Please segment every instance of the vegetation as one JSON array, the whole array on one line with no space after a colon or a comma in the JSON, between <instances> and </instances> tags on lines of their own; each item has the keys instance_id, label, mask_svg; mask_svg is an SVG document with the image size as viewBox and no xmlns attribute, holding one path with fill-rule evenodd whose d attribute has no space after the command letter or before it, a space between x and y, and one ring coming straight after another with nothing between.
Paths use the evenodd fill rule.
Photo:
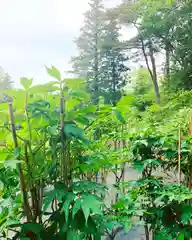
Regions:
<instances>
[{"instance_id":1,"label":"vegetation","mask_svg":"<svg viewBox=\"0 0 192 240\"><path fill-rule=\"evenodd\" d=\"M0 230L2 239L37 239L98 240L105 236L112 240L120 229L129 232L133 225L144 225L146 239L163 240L190 240L192 236L192 145L191 72L191 16L192 8L191 1L157 0L124 1L116 9L105 9L100 0L90 0L90 9L85 15L85 25L77 42L80 51L78 56L73 59L74 68L77 78L66 79L61 75L59 70L54 66L46 68L48 74L53 77L53 81L40 85L33 85L33 79L20 78L21 89L3 89L2 93L9 97L0 102ZM137 28L137 36L126 41L120 41L119 25ZM137 170L138 174L135 179L127 180L127 166ZM128 65L135 60L145 66L134 71ZM164 55L163 71L157 67L159 54Z\"/></svg>"},{"instance_id":2,"label":"vegetation","mask_svg":"<svg viewBox=\"0 0 192 240\"><path fill-rule=\"evenodd\" d=\"M9 74L4 72L4 69L0 67L0 101L2 101L6 99L6 97L4 93L5 90L10 89L12 88L12 84Z\"/></svg>"}]
</instances>

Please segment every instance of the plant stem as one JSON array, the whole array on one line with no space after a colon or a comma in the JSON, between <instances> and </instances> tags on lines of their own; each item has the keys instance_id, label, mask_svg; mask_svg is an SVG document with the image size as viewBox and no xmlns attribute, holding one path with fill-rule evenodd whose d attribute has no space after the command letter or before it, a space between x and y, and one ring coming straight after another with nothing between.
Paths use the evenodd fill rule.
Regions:
<instances>
[{"instance_id":1,"label":"plant stem","mask_svg":"<svg viewBox=\"0 0 192 240\"><path fill-rule=\"evenodd\" d=\"M27 219L27 221L31 221L31 212L29 203L28 198L26 186L25 180L23 172L21 162L17 163L18 172L19 172L20 183L21 191L23 196L24 208L24 212ZM18 149L18 143L17 138L15 125L14 118L12 103L9 103L9 112L11 127L13 140L15 148L16 149Z\"/></svg>"},{"instance_id":2,"label":"plant stem","mask_svg":"<svg viewBox=\"0 0 192 240\"><path fill-rule=\"evenodd\" d=\"M146 240L150 240L149 235L149 230L147 224L145 224L144 229L145 227L145 232Z\"/></svg>"},{"instance_id":3,"label":"plant stem","mask_svg":"<svg viewBox=\"0 0 192 240\"><path fill-rule=\"evenodd\" d=\"M65 138L64 137L64 123L65 105L65 101L62 86L60 83L61 94L60 95L60 125L61 133L60 131L61 137L61 145L60 160L61 176L60 175L61 181L62 183L63 181L64 186L68 187L68 168L69 162L68 164L67 149L67 142Z\"/></svg>"},{"instance_id":4,"label":"plant stem","mask_svg":"<svg viewBox=\"0 0 192 240\"><path fill-rule=\"evenodd\" d=\"M179 126L178 135L178 183L180 186L181 182L181 130Z\"/></svg>"}]
</instances>

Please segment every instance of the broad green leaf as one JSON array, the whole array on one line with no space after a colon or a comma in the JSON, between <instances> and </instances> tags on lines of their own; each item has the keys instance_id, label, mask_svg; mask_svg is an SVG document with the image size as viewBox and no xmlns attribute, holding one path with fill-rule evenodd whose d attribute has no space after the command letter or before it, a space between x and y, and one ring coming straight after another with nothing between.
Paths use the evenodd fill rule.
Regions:
<instances>
[{"instance_id":1,"label":"broad green leaf","mask_svg":"<svg viewBox=\"0 0 192 240\"><path fill-rule=\"evenodd\" d=\"M124 118L120 112L116 110L115 109L114 113L116 117L121 123L125 124L126 122Z\"/></svg>"},{"instance_id":2,"label":"broad green leaf","mask_svg":"<svg viewBox=\"0 0 192 240\"><path fill-rule=\"evenodd\" d=\"M29 79L24 77L20 79L20 84L25 88L23 89L28 90L31 86L33 82L33 79Z\"/></svg>"},{"instance_id":3,"label":"broad green leaf","mask_svg":"<svg viewBox=\"0 0 192 240\"><path fill-rule=\"evenodd\" d=\"M100 208L102 203L102 202L98 200L98 198L94 195L91 194L87 195L86 194L82 196L83 200L82 199L82 204L84 208L84 211L83 209L85 216L85 218L89 218L88 217L87 215L91 213L96 214L103 215L103 214ZM89 212L88 210L89 208Z\"/></svg>"},{"instance_id":4,"label":"broad green leaf","mask_svg":"<svg viewBox=\"0 0 192 240\"><path fill-rule=\"evenodd\" d=\"M81 200L79 197L75 202L72 209L72 217L74 218L76 213L81 209Z\"/></svg>"},{"instance_id":5,"label":"broad green leaf","mask_svg":"<svg viewBox=\"0 0 192 240\"><path fill-rule=\"evenodd\" d=\"M73 110L75 106L79 105L80 104L80 100L72 98L71 98L67 101L66 102L66 109L70 114L71 112L71 110Z\"/></svg>"},{"instance_id":6,"label":"broad green leaf","mask_svg":"<svg viewBox=\"0 0 192 240\"><path fill-rule=\"evenodd\" d=\"M66 222L68 222L69 211L70 203L75 199L76 195L72 193L69 193L67 196L67 197L63 205L63 210L64 210Z\"/></svg>"},{"instance_id":7,"label":"broad green leaf","mask_svg":"<svg viewBox=\"0 0 192 240\"><path fill-rule=\"evenodd\" d=\"M81 208L82 208L84 214L86 225L87 223L87 221L90 214L90 208L88 204L87 206L87 202L84 200L86 199L84 199L81 204ZM94 204L93 202L92 204Z\"/></svg>"},{"instance_id":8,"label":"broad green leaf","mask_svg":"<svg viewBox=\"0 0 192 240\"><path fill-rule=\"evenodd\" d=\"M76 138L81 140L85 140L84 133L83 129L80 128L74 124L65 124L64 129L65 134L69 136L72 136Z\"/></svg>"},{"instance_id":9,"label":"broad green leaf","mask_svg":"<svg viewBox=\"0 0 192 240\"><path fill-rule=\"evenodd\" d=\"M46 69L49 75L54 78L58 80L59 81L61 81L61 75L59 71L56 67L52 66L51 68L46 67Z\"/></svg>"}]
</instances>

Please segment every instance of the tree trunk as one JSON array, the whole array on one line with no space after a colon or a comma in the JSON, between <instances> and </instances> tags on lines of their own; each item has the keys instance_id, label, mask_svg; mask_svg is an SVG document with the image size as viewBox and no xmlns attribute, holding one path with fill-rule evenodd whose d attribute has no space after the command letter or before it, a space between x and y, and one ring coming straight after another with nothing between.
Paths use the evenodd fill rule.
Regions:
<instances>
[{"instance_id":1,"label":"tree trunk","mask_svg":"<svg viewBox=\"0 0 192 240\"><path fill-rule=\"evenodd\" d=\"M145 232L146 240L150 240L150 236L149 231L147 224L143 227L145 228Z\"/></svg>"},{"instance_id":2,"label":"tree trunk","mask_svg":"<svg viewBox=\"0 0 192 240\"><path fill-rule=\"evenodd\" d=\"M165 68L164 72L165 78L166 78L168 82L168 87L170 83L170 52L169 48L168 43L165 43L165 58L166 56L165 63Z\"/></svg>"},{"instance_id":3,"label":"tree trunk","mask_svg":"<svg viewBox=\"0 0 192 240\"><path fill-rule=\"evenodd\" d=\"M155 61L152 45L151 41L150 43L149 41L149 52L152 68L152 70L150 67L148 57L145 49L145 45L143 40L141 36L140 37L140 38L142 50L145 60L148 70L152 80L154 88L156 99L156 103L159 104L160 104L160 94L157 78L156 66Z\"/></svg>"},{"instance_id":4,"label":"tree trunk","mask_svg":"<svg viewBox=\"0 0 192 240\"><path fill-rule=\"evenodd\" d=\"M113 87L112 92L113 90L112 99L112 103L114 107L116 104L116 75L115 64L116 63L112 62L112 82L113 86L112 89Z\"/></svg>"},{"instance_id":5,"label":"tree trunk","mask_svg":"<svg viewBox=\"0 0 192 240\"><path fill-rule=\"evenodd\" d=\"M156 100L157 104L160 104L160 93L158 83L157 76L156 65L154 55L153 47L151 41L149 41L149 56L151 61L152 69L152 75L153 75L152 79L154 87L155 94L156 96Z\"/></svg>"},{"instance_id":6,"label":"tree trunk","mask_svg":"<svg viewBox=\"0 0 192 240\"><path fill-rule=\"evenodd\" d=\"M98 105L99 101L99 60L98 43L98 39L99 41L98 36L99 38L98 34L98 30L97 32L98 26L98 20L97 18L96 21L96 30L94 35L95 39L94 42L95 40L94 53L94 76L93 93L93 103L96 105ZM96 17L98 18L98 16Z\"/></svg>"}]
</instances>

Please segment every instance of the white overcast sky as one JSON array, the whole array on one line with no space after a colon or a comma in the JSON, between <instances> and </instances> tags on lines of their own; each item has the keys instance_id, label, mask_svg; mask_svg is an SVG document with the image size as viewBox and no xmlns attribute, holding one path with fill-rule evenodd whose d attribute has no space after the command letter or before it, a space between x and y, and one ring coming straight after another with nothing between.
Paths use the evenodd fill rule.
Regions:
<instances>
[{"instance_id":1,"label":"white overcast sky","mask_svg":"<svg viewBox=\"0 0 192 240\"><path fill-rule=\"evenodd\" d=\"M50 66L52 64L59 68L62 72L70 70L70 66L69 62L71 57L77 54L76 47L74 43L74 38L78 36L83 20L83 13L88 9L88 0L0 0L0 64L8 74L9 73L16 85L18 86L19 78L23 76L28 77L33 77L36 83L43 82L48 80L44 65ZM106 0L108 5L117 5L122 0Z\"/></svg>"}]
</instances>

